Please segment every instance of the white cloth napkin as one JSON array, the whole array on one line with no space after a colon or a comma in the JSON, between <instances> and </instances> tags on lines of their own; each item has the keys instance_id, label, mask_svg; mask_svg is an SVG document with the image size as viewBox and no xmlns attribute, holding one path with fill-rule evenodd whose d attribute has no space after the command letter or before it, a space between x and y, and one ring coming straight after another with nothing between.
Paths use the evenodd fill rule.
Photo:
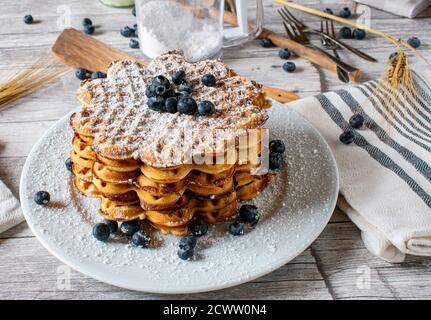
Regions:
<instances>
[{"instance_id":1,"label":"white cloth napkin","mask_svg":"<svg viewBox=\"0 0 431 320\"><path fill-rule=\"evenodd\" d=\"M431 256L431 89L423 79L416 76L417 99L412 100L404 119L401 115L401 105L392 105L393 116L388 116L383 108L380 94L377 99L369 95L377 83L373 81L334 92L327 93L293 102L290 106L310 121L322 134L330 146L335 156L340 174L340 195L338 205L361 230L364 243L372 253L390 262L402 262L406 254ZM340 133L347 130L353 130L349 125L349 118L354 114L361 114L365 119L365 125L356 131L353 143L349 145L342 144L339 140ZM386 116L393 126L383 120Z\"/></svg>"},{"instance_id":2,"label":"white cloth napkin","mask_svg":"<svg viewBox=\"0 0 431 320\"><path fill-rule=\"evenodd\" d=\"M353 0L359 3L379 9L393 14L410 18L414 18L418 15L429 6L431 5L431 0L378 0L380 1L372 0Z\"/></svg>"},{"instance_id":3,"label":"white cloth napkin","mask_svg":"<svg viewBox=\"0 0 431 320\"><path fill-rule=\"evenodd\" d=\"M11 228L24 220L24 217L21 210L19 201L15 198L11 192L4 183L0 179L0 233L1 233Z\"/></svg>"}]
</instances>

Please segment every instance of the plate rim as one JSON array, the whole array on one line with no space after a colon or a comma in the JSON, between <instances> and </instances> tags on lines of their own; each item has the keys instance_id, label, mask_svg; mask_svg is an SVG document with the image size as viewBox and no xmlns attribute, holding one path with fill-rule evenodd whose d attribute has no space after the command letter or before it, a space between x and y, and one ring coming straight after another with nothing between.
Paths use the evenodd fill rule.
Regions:
<instances>
[{"instance_id":1,"label":"plate rim","mask_svg":"<svg viewBox=\"0 0 431 320\"><path fill-rule=\"evenodd\" d=\"M278 269L294 259L302 253L318 238L325 228L332 216L337 202L339 191L339 179L340 181L338 166L334 155L329 145L322 135L308 120L291 108L290 111L293 112L313 130L324 144L327 150L334 168L335 175L335 179L334 183L335 187L333 199L325 221L320 227L315 229L319 231L301 246L297 253L291 257L278 259L275 264L266 270L253 275L245 279L241 278L237 281L233 281L203 288L169 289L143 288L140 286L126 285L123 283L112 280L112 277L105 277L101 276L91 267L86 266L85 263L75 261L75 259L69 257L65 252L52 247L48 241L33 223L31 216L31 210L28 203L29 199L25 198L24 193L26 178L26 173L29 172L30 158L47 137L56 127L60 123L67 120L78 108L66 114L49 127L33 146L28 154L21 173L19 189L19 195L22 211L27 224L37 240L41 243L44 248L63 263L76 271L96 280L116 287L139 292L161 294L185 294L202 293L220 290L236 286L253 281Z\"/></svg>"}]
</instances>

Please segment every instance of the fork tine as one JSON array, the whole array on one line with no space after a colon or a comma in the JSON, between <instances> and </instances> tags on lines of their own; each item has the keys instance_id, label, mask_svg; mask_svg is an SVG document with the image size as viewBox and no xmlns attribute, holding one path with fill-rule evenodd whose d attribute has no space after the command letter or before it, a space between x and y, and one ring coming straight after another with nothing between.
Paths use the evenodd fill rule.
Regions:
<instances>
[{"instance_id":1,"label":"fork tine","mask_svg":"<svg viewBox=\"0 0 431 320\"><path fill-rule=\"evenodd\" d=\"M283 20L283 24L287 34L288 34L289 38L294 39L292 38L296 38L295 37L291 31L290 30L287 23L284 21Z\"/></svg>"},{"instance_id":2,"label":"fork tine","mask_svg":"<svg viewBox=\"0 0 431 320\"><path fill-rule=\"evenodd\" d=\"M290 20L294 23L301 28L304 28L305 26L302 22L295 17L287 8L288 7L283 7L282 9L287 16L289 16Z\"/></svg>"},{"instance_id":3,"label":"fork tine","mask_svg":"<svg viewBox=\"0 0 431 320\"><path fill-rule=\"evenodd\" d=\"M323 32L324 32L323 27L323 20L321 20L320 23L320 31Z\"/></svg>"},{"instance_id":4,"label":"fork tine","mask_svg":"<svg viewBox=\"0 0 431 320\"><path fill-rule=\"evenodd\" d=\"M290 20L281 9L278 9L277 12L279 13L283 20L284 21L287 23L288 23L292 22Z\"/></svg>"},{"instance_id":5,"label":"fork tine","mask_svg":"<svg viewBox=\"0 0 431 320\"><path fill-rule=\"evenodd\" d=\"M331 31L330 35L334 38L336 37L335 31L334 24L332 20L330 20Z\"/></svg>"}]
</instances>

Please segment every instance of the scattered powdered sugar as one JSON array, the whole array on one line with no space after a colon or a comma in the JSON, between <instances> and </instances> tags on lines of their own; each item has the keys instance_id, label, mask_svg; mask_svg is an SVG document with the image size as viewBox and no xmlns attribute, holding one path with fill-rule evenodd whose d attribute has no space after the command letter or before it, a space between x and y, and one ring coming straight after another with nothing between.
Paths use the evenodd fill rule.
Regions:
<instances>
[{"instance_id":1,"label":"scattered powdered sugar","mask_svg":"<svg viewBox=\"0 0 431 320\"><path fill-rule=\"evenodd\" d=\"M143 51L148 57L152 59L170 50L179 49L184 51L187 60L193 62L202 60L213 56L221 50L223 43L223 35L219 30L218 21L211 23L214 19L198 19L191 10L175 1L157 1L147 1L139 6L138 18L139 26L139 38L144 45L141 47Z\"/></svg>"},{"instance_id":2,"label":"scattered powdered sugar","mask_svg":"<svg viewBox=\"0 0 431 320\"><path fill-rule=\"evenodd\" d=\"M106 243L95 240L91 234L92 226L101 219L98 214L99 200L81 196L73 187L70 174L64 165L64 160L68 157L72 133L66 117L50 130L28 157L22 191L22 203L28 222L40 240L54 253L77 270L112 284L148 291L165 292L183 292L222 287L247 281L289 261L312 243L328 220L334 207L337 194L337 176L332 157L319 135L297 115L283 106L276 105L270 112L269 126L271 138L283 139L287 148L284 167L275 181L251 202L257 205L262 216L258 224L252 229L248 229L244 236L234 237L227 233L227 223L210 227L209 234L199 239L193 261L182 261L177 256L178 237L161 234L145 224L145 230L152 236L153 244L148 250L131 246L126 237L116 236ZM34 192L46 189L51 195L51 202L46 206L37 206L33 200Z\"/></svg>"}]
</instances>

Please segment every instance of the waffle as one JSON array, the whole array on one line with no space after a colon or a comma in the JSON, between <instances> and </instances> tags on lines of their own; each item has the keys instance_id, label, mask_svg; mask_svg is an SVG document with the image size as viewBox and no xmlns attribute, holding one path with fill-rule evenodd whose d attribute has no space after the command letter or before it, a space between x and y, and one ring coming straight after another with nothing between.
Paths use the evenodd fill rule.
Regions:
<instances>
[{"instance_id":1,"label":"waffle","mask_svg":"<svg viewBox=\"0 0 431 320\"><path fill-rule=\"evenodd\" d=\"M268 118L266 109L270 107L270 102L266 100L260 85L237 75L219 61L209 60L194 64L186 62L181 52L173 51L158 57L147 68L133 61L120 61L112 63L105 79L97 79L83 82L76 94L82 105L81 111L72 115L70 122L75 134L72 140L71 160L75 187L86 196L100 198L100 214L107 219L118 221L127 221L137 219L146 220L162 232L185 236L189 223L198 218L212 224L228 220L236 215L239 201L253 199L274 179L275 174L271 172L263 175L255 175L250 172L260 166L260 155L266 133L262 127ZM144 93L152 78L161 74L170 79L175 71L181 69L186 72L186 79L193 87L192 97L198 102L204 100L211 100L216 108L215 114L207 117L192 115L161 113L147 108L147 98ZM212 73L218 81L215 87L202 86L200 79L206 73ZM213 137L219 137L221 131L223 135L222 143ZM246 144L240 143L243 138L248 139Z\"/></svg>"}]
</instances>

